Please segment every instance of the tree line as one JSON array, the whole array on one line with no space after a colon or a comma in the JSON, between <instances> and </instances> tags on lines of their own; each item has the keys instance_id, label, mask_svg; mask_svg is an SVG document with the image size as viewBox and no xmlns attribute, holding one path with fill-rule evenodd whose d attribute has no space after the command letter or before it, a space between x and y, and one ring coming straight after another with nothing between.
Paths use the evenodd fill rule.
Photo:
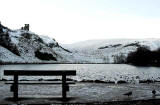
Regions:
<instances>
[{"instance_id":1,"label":"tree line","mask_svg":"<svg viewBox=\"0 0 160 105\"><path fill-rule=\"evenodd\" d=\"M151 51L149 48L145 47L139 47L135 52L129 53L127 59L126 58L126 63L135 65L140 66L160 66L160 49L154 50L156 51Z\"/></svg>"}]
</instances>

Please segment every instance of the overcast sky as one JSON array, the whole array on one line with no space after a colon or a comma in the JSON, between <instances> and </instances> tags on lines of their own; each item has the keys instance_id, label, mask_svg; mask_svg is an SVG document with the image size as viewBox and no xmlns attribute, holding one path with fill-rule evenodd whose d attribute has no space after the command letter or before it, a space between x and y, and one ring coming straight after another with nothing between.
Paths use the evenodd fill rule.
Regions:
<instances>
[{"instance_id":1,"label":"overcast sky","mask_svg":"<svg viewBox=\"0 0 160 105\"><path fill-rule=\"evenodd\" d=\"M30 30L38 34L43 35L47 35L54 38L59 42L64 44L67 43L71 43L85 40L94 39L100 39L123 38L160 38L160 0L0 0L0 20L3 25L7 26L12 29L17 29L24 25L22 24L29 23L30 25Z\"/></svg>"}]
</instances>

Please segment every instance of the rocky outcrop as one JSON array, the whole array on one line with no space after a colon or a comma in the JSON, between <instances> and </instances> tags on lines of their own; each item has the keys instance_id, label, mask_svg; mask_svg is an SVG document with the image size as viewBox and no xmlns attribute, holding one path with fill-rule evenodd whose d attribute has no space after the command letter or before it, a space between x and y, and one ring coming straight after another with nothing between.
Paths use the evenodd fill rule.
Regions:
<instances>
[{"instance_id":1,"label":"rocky outcrop","mask_svg":"<svg viewBox=\"0 0 160 105\"><path fill-rule=\"evenodd\" d=\"M34 33L27 30L20 29L18 30L12 30L0 24L0 46L3 51L0 51L0 52L6 52L5 56L4 53L1 53L0 60L3 63L7 62L8 63L15 63L13 62L20 63L24 62L27 63L45 63L50 62L48 63L62 62L66 62L68 61L64 61L63 57L59 54L57 54L57 52L56 50L63 50L64 52L68 53L67 51L62 48L64 47L59 46L58 42L54 41L56 40L48 37L47 38L47 39L40 36ZM9 58L7 57L7 53L8 54L12 55L14 57ZM16 58L18 59L16 62L14 58ZM6 50L4 51L4 49L8 49ZM6 56L6 60L5 62L5 58ZM11 53L13 53L14 54L9 54ZM3 58L3 59L1 58L2 56ZM55 47L56 49L55 51ZM9 51L11 52L8 52Z\"/></svg>"},{"instance_id":2,"label":"rocky outcrop","mask_svg":"<svg viewBox=\"0 0 160 105\"><path fill-rule=\"evenodd\" d=\"M35 53L35 56L40 59L43 60L52 60L57 61L56 57L55 57L51 54L40 52L42 51L37 50Z\"/></svg>"},{"instance_id":3,"label":"rocky outcrop","mask_svg":"<svg viewBox=\"0 0 160 105\"><path fill-rule=\"evenodd\" d=\"M7 28L1 25L0 26L0 45L4 47L12 52L17 55L20 56L20 55L16 46L11 40L11 38L9 34L9 31L11 31Z\"/></svg>"}]
</instances>

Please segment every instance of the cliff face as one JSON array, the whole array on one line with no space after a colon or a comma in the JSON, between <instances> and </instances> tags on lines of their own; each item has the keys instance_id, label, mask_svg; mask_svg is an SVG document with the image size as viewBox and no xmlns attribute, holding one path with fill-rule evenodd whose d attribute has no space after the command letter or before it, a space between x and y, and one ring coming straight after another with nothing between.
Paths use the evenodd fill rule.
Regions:
<instances>
[{"instance_id":1,"label":"cliff face","mask_svg":"<svg viewBox=\"0 0 160 105\"><path fill-rule=\"evenodd\" d=\"M48 63L63 62L67 62L61 55L56 53L56 51L57 50L62 50L66 53L69 53L60 46L59 45L55 40L48 37L43 36L39 36L36 34L32 32L25 30L12 30L0 24L0 62L3 63ZM55 50L53 49L57 49Z\"/></svg>"}]
</instances>

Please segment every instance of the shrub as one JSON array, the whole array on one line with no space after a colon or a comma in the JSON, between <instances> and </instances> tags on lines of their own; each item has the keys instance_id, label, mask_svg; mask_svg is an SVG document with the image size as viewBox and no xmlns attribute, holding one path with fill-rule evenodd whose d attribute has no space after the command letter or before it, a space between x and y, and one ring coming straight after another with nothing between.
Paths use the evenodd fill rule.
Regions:
<instances>
[{"instance_id":1,"label":"shrub","mask_svg":"<svg viewBox=\"0 0 160 105\"><path fill-rule=\"evenodd\" d=\"M129 54L128 55L127 59L127 63L129 63L137 65L147 65L151 64L152 58L152 54L150 50L148 48L144 47L139 47L136 51Z\"/></svg>"},{"instance_id":2,"label":"shrub","mask_svg":"<svg viewBox=\"0 0 160 105\"><path fill-rule=\"evenodd\" d=\"M125 54L124 56L121 52L119 55L115 55L114 58L114 63L123 64L121 63L126 63L126 59Z\"/></svg>"},{"instance_id":3,"label":"shrub","mask_svg":"<svg viewBox=\"0 0 160 105\"><path fill-rule=\"evenodd\" d=\"M52 60L57 61L57 59L55 57L54 58L52 54L44 53L43 53L38 50L35 52L35 56L40 59L43 60Z\"/></svg>"}]
</instances>

